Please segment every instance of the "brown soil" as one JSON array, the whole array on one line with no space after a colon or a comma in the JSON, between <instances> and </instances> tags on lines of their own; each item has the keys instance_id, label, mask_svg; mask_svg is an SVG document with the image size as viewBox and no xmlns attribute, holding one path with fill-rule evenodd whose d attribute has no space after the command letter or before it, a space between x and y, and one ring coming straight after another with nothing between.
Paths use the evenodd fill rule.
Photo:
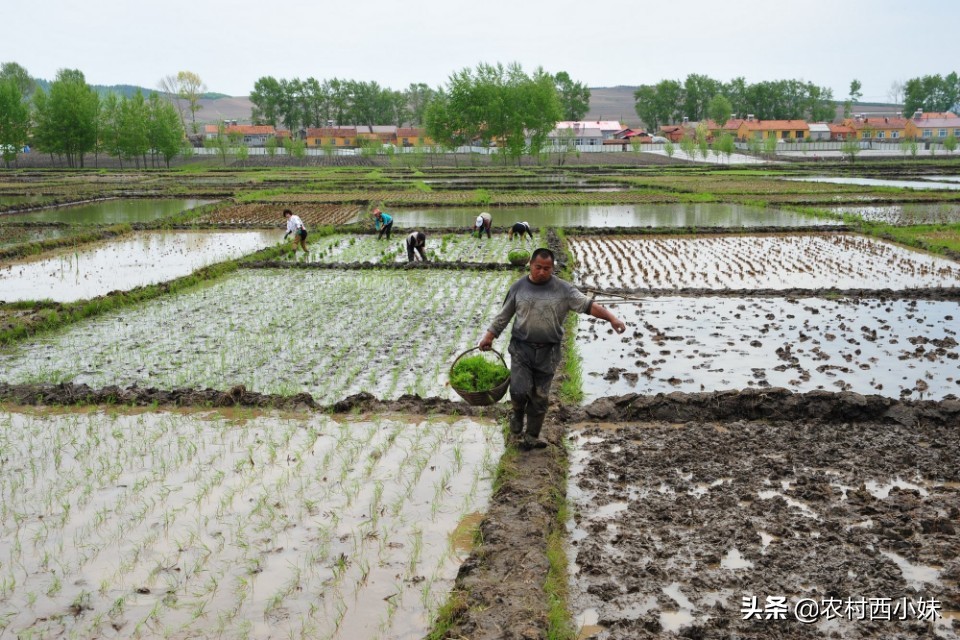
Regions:
<instances>
[{"instance_id":1,"label":"brown soil","mask_svg":"<svg viewBox=\"0 0 960 640\"><path fill-rule=\"evenodd\" d=\"M935 598L946 612L960 609L960 538L956 535L960 516L960 491L957 487L960 438L956 425L918 419L910 426L860 419L860 410L844 416L848 405L841 404L832 411L841 421L825 422L809 419L786 421L647 421L581 426L588 463L574 478L585 513L578 514L574 609L595 609L602 639L675 638L958 638L960 623L945 618L939 625L917 620L848 620L844 614L831 622L799 623L792 613L784 620L742 619L743 597L757 596L762 607L767 596L815 599L886 598L910 601Z\"/></svg>"}]
</instances>

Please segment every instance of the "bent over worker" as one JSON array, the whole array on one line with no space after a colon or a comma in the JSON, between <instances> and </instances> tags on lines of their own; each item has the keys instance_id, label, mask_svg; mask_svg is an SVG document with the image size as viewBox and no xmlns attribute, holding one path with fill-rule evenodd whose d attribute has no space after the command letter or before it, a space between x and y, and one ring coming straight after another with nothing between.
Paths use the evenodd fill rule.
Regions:
<instances>
[{"instance_id":1,"label":"bent over worker","mask_svg":"<svg viewBox=\"0 0 960 640\"><path fill-rule=\"evenodd\" d=\"M477 231L477 239L481 238L484 231L485 231L488 239L491 238L492 217L490 213L486 212L482 212L476 219L475 223L475 227Z\"/></svg>"},{"instance_id":2,"label":"bent over worker","mask_svg":"<svg viewBox=\"0 0 960 640\"><path fill-rule=\"evenodd\" d=\"M406 245L408 262L413 262L415 259L415 252L419 254L419 259L424 262L426 262L425 248L426 237L424 232L413 232L406 238Z\"/></svg>"},{"instance_id":3,"label":"bent over worker","mask_svg":"<svg viewBox=\"0 0 960 640\"><path fill-rule=\"evenodd\" d=\"M391 215L381 211L379 208L375 208L373 212L375 220L375 229L378 230L378 241L385 235L389 241L393 224L393 219Z\"/></svg>"},{"instance_id":4,"label":"bent over worker","mask_svg":"<svg viewBox=\"0 0 960 640\"><path fill-rule=\"evenodd\" d=\"M570 283L553 275L555 260L553 252L545 248L538 248L533 252L529 265L529 274L515 282L509 289L503 307L478 343L480 350L489 350L511 319L515 317L508 351L511 356L510 388L512 408L509 424L511 435L519 440L522 449L542 448L547 445L539 437L547 409L550 389L556 368L562 356L563 324L568 312L573 311L608 321L617 333L623 333L626 328L624 323L608 309L592 301ZM524 435L524 417L526 430Z\"/></svg>"},{"instance_id":5,"label":"bent over worker","mask_svg":"<svg viewBox=\"0 0 960 640\"><path fill-rule=\"evenodd\" d=\"M307 235L307 231L304 224L299 216L295 215L290 209L284 209L283 214L287 222L287 231L284 237L284 241L293 232L294 238L292 249L295 257L298 247L302 248L305 254L309 254L305 242Z\"/></svg>"},{"instance_id":6,"label":"bent over worker","mask_svg":"<svg viewBox=\"0 0 960 640\"><path fill-rule=\"evenodd\" d=\"M515 222L510 229L508 233L508 239L512 241L515 235L519 235L520 239L524 239L524 234L528 235L531 240L533 240L533 235L529 223L524 221L525 222Z\"/></svg>"}]
</instances>

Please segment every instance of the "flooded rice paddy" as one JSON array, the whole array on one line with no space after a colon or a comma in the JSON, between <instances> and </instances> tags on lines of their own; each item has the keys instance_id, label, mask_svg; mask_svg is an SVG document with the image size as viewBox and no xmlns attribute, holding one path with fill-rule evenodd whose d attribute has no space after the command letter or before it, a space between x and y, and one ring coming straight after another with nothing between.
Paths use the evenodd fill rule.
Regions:
<instances>
[{"instance_id":1,"label":"flooded rice paddy","mask_svg":"<svg viewBox=\"0 0 960 640\"><path fill-rule=\"evenodd\" d=\"M605 322L581 316L576 340L583 360L583 385L587 399L630 393L692 392L748 388L781 387L796 391L850 391L894 397L937 399L960 394L960 352L957 335L960 303L948 301L788 298L659 297L646 299L640 304L610 305L628 326L624 335L612 334Z\"/></svg>"},{"instance_id":2,"label":"flooded rice paddy","mask_svg":"<svg viewBox=\"0 0 960 640\"><path fill-rule=\"evenodd\" d=\"M576 263L574 278L577 284L589 287L633 289L707 288L724 289L773 288L894 288L960 286L960 267L954 261L902 247L888 242L851 234L786 234L757 236L663 236L641 237L581 236L570 239L570 249Z\"/></svg>"},{"instance_id":3,"label":"flooded rice paddy","mask_svg":"<svg viewBox=\"0 0 960 640\"><path fill-rule=\"evenodd\" d=\"M839 224L835 221L815 220L794 212L764 207L722 203L674 204L499 207L487 209L492 213L494 226L507 228L515 222L525 221L537 228L552 226L597 227L730 227L826 225ZM405 228L428 227L471 227L480 209L455 208L390 209L397 225Z\"/></svg>"},{"instance_id":4,"label":"flooded rice paddy","mask_svg":"<svg viewBox=\"0 0 960 640\"><path fill-rule=\"evenodd\" d=\"M363 390L383 399L394 399L405 393L456 398L445 386L449 365L457 354L475 344L498 310L515 273L433 272L244 270L202 288L82 322L58 333L22 343L0 355L6 382L76 382L98 387L109 385L173 388L185 387L227 389L240 384L253 391L289 395L308 391L321 403L331 403ZM505 349L508 334L497 341Z\"/></svg>"},{"instance_id":5,"label":"flooded rice paddy","mask_svg":"<svg viewBox=\"0 0 960 640\"><path fill-rule=\"evenodd\" d=\"M869 186L876 187L888 187L919 190L955 190L960 189L960 183L949 181L938 181L925 179L917 180L898 180L855 177L840 177L818 176L816 177L805 177L781 178L785 180L808 182L818 182L835 184Z\"/></svg>"},{"instance_id":6,"label":"flooded rice paddy","mask_svg":"<svg viewBox=\"0 0 960 640\"><path fill-rule=\"evenodd\" d=\"M10 220L38 222L62 222L76 224L108 224L150 222L177 214L183 211L212 202L212 200L190 199L123 199L96 202L74 206L49 209L21 214L11 215Z\"/></svg>"},{"instance_id":7,"label":"flooded rice paddy","mask_svg":"<svg viewBox=\"0 0 960 640\"><path fill-rule=\"evenodd\" d=\"M44 241L83 233L82 229L66 227L60 227L40 226L36 227L15 225L17 226L0 224L0 249L20 244Z\"/></svg>"},{"instance_id":8,"label":"flooded rice paddy","mask_svg":"<svg viewBox=\"0 0 960 640\"><path fill-rule=\"evenodd\" d=\"M312 239L308 235L309 261L336 263L368 262L375 263L407 263L406 239L410 232L393 233L390 239L379 239L374 235L340 234ZM475 234L459 233L431 234L428 229L426 233L426 253L428 261L471 262L482 263L507 263L509 250L521 248L530 251L545 244L539 232L534 234L534 240L516 238L511 242L505 234L497 234L488 239L485 235L478 239ZM301 261L305 259L301 253L295 257ZM294 259L293 254L286 259Z\"/></svg>"},{"instance_id":9,"label":"flooded rice paddy","mask_svg":"<svg viewBox=\"0 0 960 640\"><path fill-rule=\"evenodd\" d=\"M0 265L0 300L9 301L51 299L62 303L104 295L115 290L124 290L165 281L190 274L198 268L229 259L236 258L277 243L282 234L266 231L142 231L118 238L83 246L77 249L63 249L34 258Z\"/></svg>"},{"instance_id":10,"label":"flooded rice paddy","mask_svg":"<svg viewBox=\"0 0 960 640\"><path fill-rule=\"evenodd\" d=\"M753 422L670 424L666 423L582 424L572 433L572 463L568 492L576 513L569 525L572 603L585 636L614 640L670 637L703 638L960 638L950 615L960 600L958 546L953 523L960 508L960 486L955 459L960 453L957 429L927 426ZM768 598L784 598L786 616L745 615L743 606L757 600L762 611ZM800 599L813 600L818 608L808 623L800 623L793 613ZM845 605L865 598L862 617ZM930 600L940 603L939 616L929 609ZM884 598L890 615L883 617ZM839 612L829 609L839 599Z\"/></svg>"},{"instance_id":11,"label":"flooded rice paddy","mask_svg":"<svg viewBox=\"0 0 960 640\"><path fill-rule=\"evenodd\" d=\"M960 222L960 203L920 204L905 203L894 205L856 206L833 207L829 210L838 214L851 214L872 222L879 222L896 225L939 224L954 224Z\"/></svg>"},{"instance_id":12,"label":"flooded rice paddy","mask_svg":"<svg viewBox=\"0 0 960 640\"><path fill-rule=\"evenodd\" d=\"M435 609L445 601L478 517L489 501L493 471L504 447L498 426L486 420L389 415L337 420L327 416L146 412L5 412L0 413L0 443L4 469L0 484L0 634L15 637L195 637L420 638L426 634Z\"/></svg>"}]
</instances>

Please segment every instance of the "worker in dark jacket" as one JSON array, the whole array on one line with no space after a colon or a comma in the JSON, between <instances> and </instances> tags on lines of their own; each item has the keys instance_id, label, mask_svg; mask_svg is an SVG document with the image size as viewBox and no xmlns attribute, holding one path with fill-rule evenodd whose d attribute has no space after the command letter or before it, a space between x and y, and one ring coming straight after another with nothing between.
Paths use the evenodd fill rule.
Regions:
<instances>
[{"instance_id":1,"label":"worker in dark jacket","mask_svg":"<svg viewBox=\"0 0 960 640\"><path fill-rule=\"evenodd\" d=\"M533 236L531 228L528 222L515 222L510 229L508 233L508 239L512 241L515 235L519 235L521 241L526 233L531 240L533 240Z\"/></svg>"},{"instance_id":2,"label":"worker in dark jacket","mask_svg":"<svg viewBox=\"0 0 960 640\"><path fill-rule=\"evenodd\" d=\"M426 262L425 248L426 236L424 232L417 231L410 233L406 240L406 246L408 262L414 262L416 257L415 252L418 254L421 261Z\"/></svg>"},{"instance_id":3,"label":"worker in dark jacket","mask_svg":"<svg viewBox=\"0 0 960 640\"><path fill-rule=\"evenodd\" d=\"M568 312L572 311L592 316L607 321L616 333L623 333L626 328L624 323L609 310L589 299L572 284L553 275L555 261L554 254L549 249L539 248L532 253L528 275L515 282L508 291L503 307L478 343L479 350L490 350L495 338L499 337L511 319L514 319L509 351L511 358L510 390L512 406L509 428L513 437L519 439L521 449L541 448L547 445L539 437L547 409L550 389L556 368L562 355L563 325ZM526 420L526 433L524 436L524 416Z\"/></svg>"}]
</instances>

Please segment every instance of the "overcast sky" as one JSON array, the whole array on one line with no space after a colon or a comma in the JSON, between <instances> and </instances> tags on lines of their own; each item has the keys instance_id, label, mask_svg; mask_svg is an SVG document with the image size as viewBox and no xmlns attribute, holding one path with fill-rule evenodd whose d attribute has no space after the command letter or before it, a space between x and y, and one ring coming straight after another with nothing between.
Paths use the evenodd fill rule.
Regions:
<instances>
[{"instance_id":1,"label":"overcast sky","mask_svg":"<svg viewBox=\"0 0 960 640\"><path fill-rule=\"evenodd\" d=\"M550 72L565 70L590 87L645 84L698 72L723 81L742 75L749 82L793 78L832 88L836 99L846 98L852 78L861 80L864 101L887 101L892 83L920 75L943 74L960 69L960 59L949 35L960 22L960 2L953 0L726 0L574 2L570 0L411 0L355 0L349 3L320 0L157 0L5 0L0 11L4 25L0 43L0 62L17 61L33 76L52 80L59 68L80 69L90 84L130 84L156 88L161 77L186 69L198 73L210 90L236 96L249 94L259 77L373 80L398 90L418 81L441 86L454 71L483 62L520 62L528 72L540 65Z\"/></svg>"}]
</instances>

